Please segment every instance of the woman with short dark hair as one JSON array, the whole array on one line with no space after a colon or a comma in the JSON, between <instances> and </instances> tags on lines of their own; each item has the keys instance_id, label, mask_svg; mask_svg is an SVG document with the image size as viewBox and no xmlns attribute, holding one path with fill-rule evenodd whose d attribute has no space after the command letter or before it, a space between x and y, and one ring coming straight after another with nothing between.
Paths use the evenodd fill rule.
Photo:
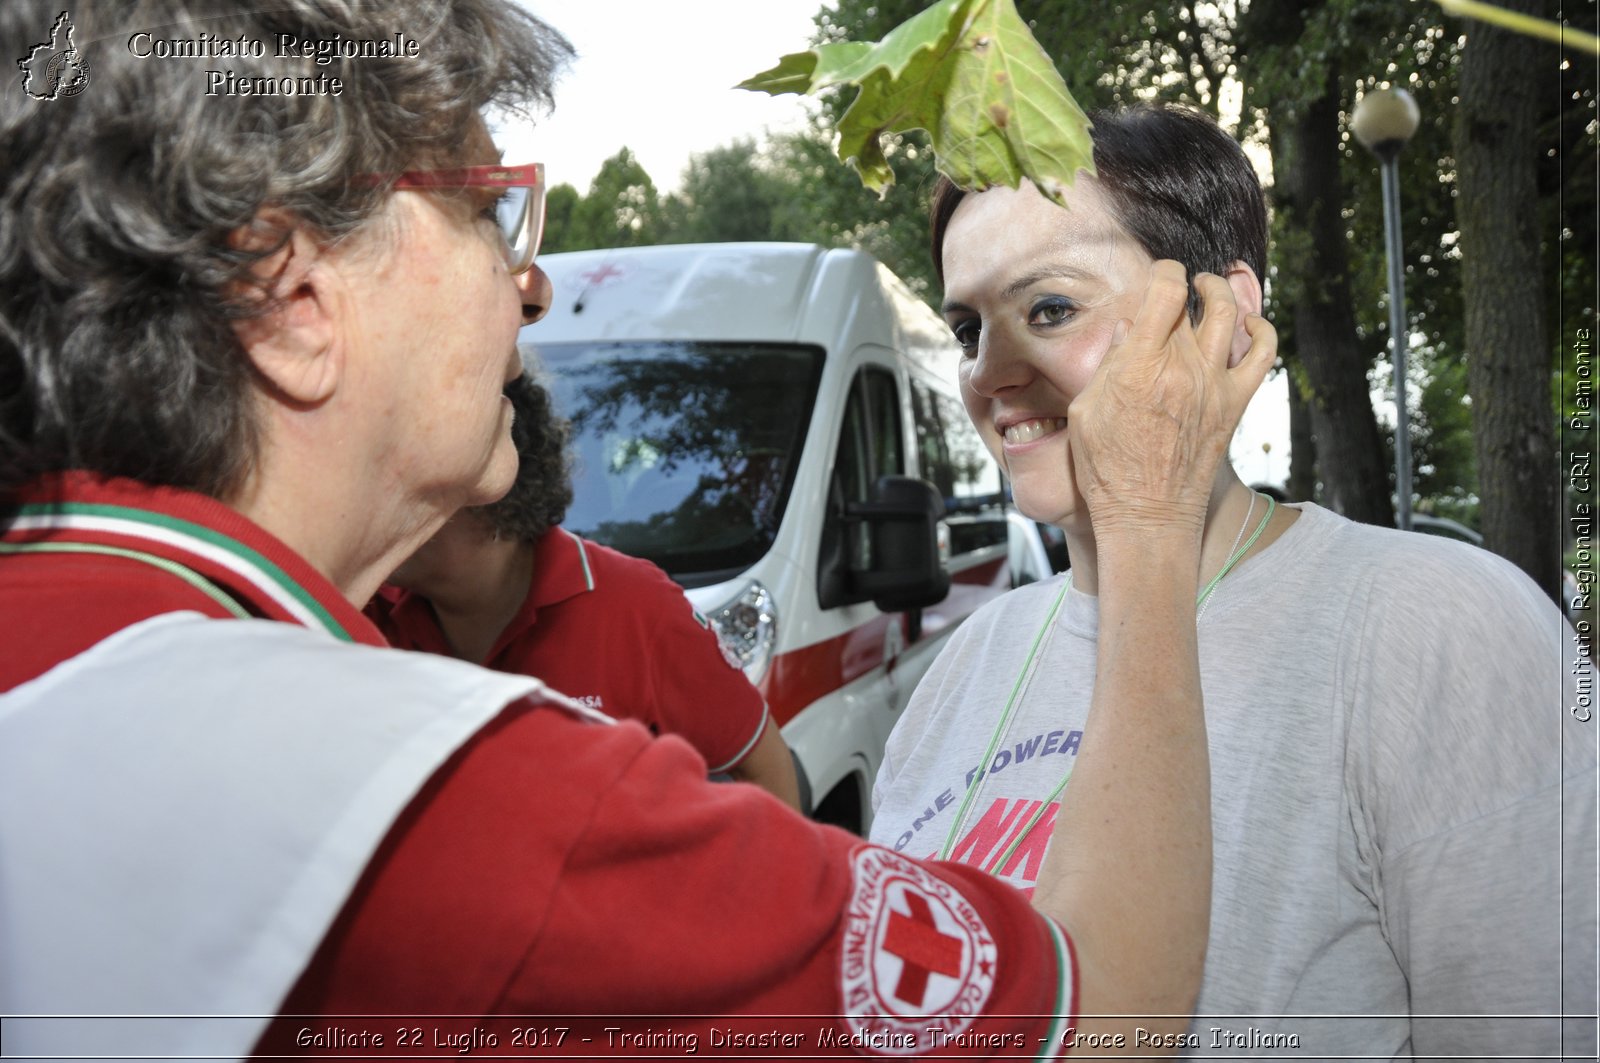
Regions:
<instances>
[{"instance_id":1,"label":"woman with short dark hair","mask_svg":"<svg viewBox=\"0 0 1600 1063\"><path fill-rule=\"evenodd\" d=\"M1213 778L1215 856L1210 948L1200 1002L1192 1049L1370 1057L1558 1053L1560 1022L1423 1019L1424 1014L1559 1016L1566 999L1594 1000L1594 964L1570 965L1564 987L1559 957L1593 954L1594 738L1564 712L1561 646L1571 634L1558 610L1511 564L1466 545L1352 523L1311 503L1284 505L1246 487L1224 461L1209 486L1195 605ZM962 860L1032 890L1058 817L1082 791L1065 787L1077 763L1092 677L1107 637L1098 597L1100 528L1091 519L1070 438L1078 400L1103 361L1110 364L1156 259L1183 261L1200 285L1220 278L1234 293L1241 323L1261 310L1267 218L1259 184L1241 148L1206 116L1179 108L1141 107L1092 115L1095 176L1080 175L1060 208L1028 185L967 193L942 180L933 200L933 255L945 288L943 313L963 351L960 385L969 415L1008 475L1019 510L1065 530L1074 567L1067 574L1014 591L968 619L927 674L891 738L875 789L874 840L914 856ZM1588 883L1561 925L1563 853L1568 880ZM1126 447L1152 446L1138 425L1128 424ZM1249 347L1241 327L1231 339L1235 357Z\"/></svg>"}]
</instances>

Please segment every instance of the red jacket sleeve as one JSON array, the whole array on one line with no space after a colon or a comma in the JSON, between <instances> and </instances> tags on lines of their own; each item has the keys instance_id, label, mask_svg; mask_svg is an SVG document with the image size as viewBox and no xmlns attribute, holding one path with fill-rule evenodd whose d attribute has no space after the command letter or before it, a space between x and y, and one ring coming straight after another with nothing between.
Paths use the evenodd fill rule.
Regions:
<instances>
[{"instance_id":1,"label":"red jacket sleeve","mask_svg":"<svg viewBox=\"0 0 1600 1063\"><path fill-rule=\"evenodd\" d=\"M686 599L681 588L651 563L619 556L613 562L625 571L639 650L649 663L649 703L662 733L681 736L700 753L712 774L726 771L746 757L763 731L767 714L764 700L739 667L725 657L717 633ZM598 557L610 552L591 551Z\"/></svg>"},{"instance_id":2,"label":"red jacket sleeve","mask_svg":"<svg viewBox=\"0 0 1600 1063\"><path fill-rule=\"evenodd\" d=\"M669 738L644 747L595 807L551 897L548 921L502 1005L507 1009L613 1014L618 1031L738 1034L786 1033L801 1038L794 1051L849 1050L1020 1055L1050 1054L1073 1008L1071 951L1064 935L1011 888L969 867L916 862L836 829L809 822L759 790L704 785L689 751ZM743 1016L741 1019L661 1021L660 1016Z\"/></svg>"},{"instance_id":3,"label":"red jacket sleeve","mask_svg":"<svg viewBox=\"0 0 1600 1063\"><path fill-rule=\"evenodd\" d=\"M757 788L712 785L692 749L675 738L652 740L638 724L585 725L553 709L511 710L473 740L433 779L397 822L258 1049L263 1052L371 1053L358 1035L435 1039L454 1047L474 1037L473 1054L527 1054L530 1028L562 1039L558 1055L627 1054L690 1037L731 1057L870 1053L1033 1056L1055 1051L1074 1008L1071 944L1012 888L968 867L917 862L802 818ZM538 1055L558 1051L545 1039Z\"/></svg>"}]
</instances>

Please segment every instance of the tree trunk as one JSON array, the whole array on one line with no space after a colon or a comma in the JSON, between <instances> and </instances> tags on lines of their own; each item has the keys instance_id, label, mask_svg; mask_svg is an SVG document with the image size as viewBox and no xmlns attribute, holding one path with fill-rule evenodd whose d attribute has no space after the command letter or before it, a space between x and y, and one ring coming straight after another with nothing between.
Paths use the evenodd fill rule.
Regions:
<instances>
[{"instance_id":1,"label":"tree trunk","mask_svg":"<svg viewBox=\"0 0 1600 1063\"><path fill-rule=\"evenodd\" d=\"M1317 455L1309 405L1303 396L1297 373L1290 371L1288 386L1290 459L1289 472L1285 490L1289 500L1313 500L1316 496L1316 473Z\"/></svg>"},{"instance_id":2,"label":"tree trunk","mask_svg":"<svg viewBox=\"0 0 1600 1063\"><path fill-rule=\"evenodd\" d=\"M1339 173L1339 104L1336 78L1330 70L1321 95L1296 114L1274 114L1271 131L1275 202L1289 227L1303 236L1293 243L1308 249L1308 261L1283 265L1303 278L1287 309L1292 319L1294 355L1304 370L1324 504L1358 522L1394 525L1388 468L1368 386L1368 358L1361 347L1351 306L1350 273Z\"/></svg>"},{"instance_id":3,"label":"tree trunk","mask_svg":"<svg viewBox=\"0 0 1600 1063\"><path fill-rule=\"evenodd\" d=\"M1455 137L1459 192L1457 215L1461 238L1464 327L1481 500L1480 517L1485 546L1519 566L1558 602L1560 593L1559 464L1551 386L1551 350L1546 337L1536 184L1537 155L1536 122L1540 93L1551 89L1560 55L1546 43L1472 22L1462 60ZM1503 7L1548 16L1539 0L1501 0ZM1534 76L1539 69L1549 69L1551 78Z\"/></svg>"}]
</instances>

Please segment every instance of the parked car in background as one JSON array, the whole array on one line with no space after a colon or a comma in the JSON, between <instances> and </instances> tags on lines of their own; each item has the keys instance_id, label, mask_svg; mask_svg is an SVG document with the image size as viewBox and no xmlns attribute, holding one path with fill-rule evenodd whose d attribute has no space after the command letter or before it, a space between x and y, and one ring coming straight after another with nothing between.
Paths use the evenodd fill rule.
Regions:
<instances>
[{"instance_id":1,"label":"parked car in background","mask_svg":"<svg viewBox=\"0 0 1600 1063\"><path fill-rule=\"evenodd\" d=\"M1480 533L1454 520L1425 514L1413 513L1411 517L1412 530L1424 534L1456 539L1481 548L1484 542Z\"/></svg>"},{"instance_id":2,"label":"parked car in background","mask_svg":"<svg viewBox=\"0 0 1600 1063\"><path fill-rule=\"evenodd\" d=\"M1484 538L1477 531L1451 519L1413 513L1412 518L1412 530L1420 533L1452 538L1482 548ZM1570 621L1576 623L1580 613L1580 588L1575 575L1569 570L1563 570L1562 587L1562 604L1564 612Z\"/></svg>"},{"instance_id":3,"label":"parked car in background","mask_svg":"<svg viewBox=\"0 0 1600 1063\"><path fill-rule=\"evenodd\" d=\"M546 377L573 430L576 496L564 525L574 532L659 565L681 585L764 695L808 779L818 818L862 832L868 824L870 791L888 732L936 653L959 622L1020 579L999 469L971 427L954 390L960 352L942 321L883 266L864 253L797 244L727 243L574 252L540 257L557 296L546 318L521 334L527 364Z\"/></svg>"}]
</instances>

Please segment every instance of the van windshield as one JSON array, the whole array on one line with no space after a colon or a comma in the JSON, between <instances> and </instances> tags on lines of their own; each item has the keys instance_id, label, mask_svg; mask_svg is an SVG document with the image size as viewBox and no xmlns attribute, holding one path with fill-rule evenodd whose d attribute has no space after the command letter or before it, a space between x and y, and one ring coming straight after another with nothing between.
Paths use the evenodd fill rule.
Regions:
<instances>
[{"instance_id":1,"label":"van windshield","mask_svg":"<svg viewBox=\"0 0 1600 1063\"><path fill-rule=\"evenodd\" d=\"M815 346L638 341L621 343L551 343L536 348L559 412L571 420L575 499L563 525L577 534L655 563L685 587L727 580L762 557L774 542L793 481L822 370L823 352Z\"/></svg>"}]
</instances>

